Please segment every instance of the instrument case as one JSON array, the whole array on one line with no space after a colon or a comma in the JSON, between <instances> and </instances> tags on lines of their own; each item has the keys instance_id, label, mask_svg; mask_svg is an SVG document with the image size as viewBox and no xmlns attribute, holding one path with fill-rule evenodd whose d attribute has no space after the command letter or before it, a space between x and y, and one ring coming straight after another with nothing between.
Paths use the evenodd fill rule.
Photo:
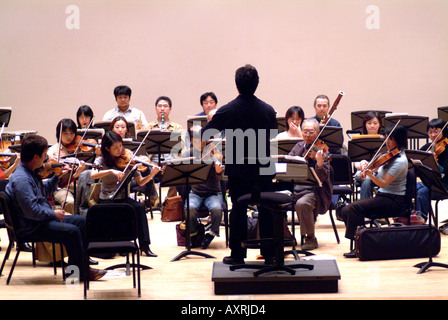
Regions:
<instances>
[{"instance_id":1,"label":"instrument case","mask_svg":"<svg viewBox=\"0 0 448 320\"><path fill-rule=\"evenodd\" d=\"M361 261L417 258L428 257L431 253L431 257L435 256L440 252L441 242L440 233L434 226L422 225L414 225L392 224L379 227L370 227L362 226L358 228L355 237L355 249L356 255Z\"/></svg>"}]
</instances>

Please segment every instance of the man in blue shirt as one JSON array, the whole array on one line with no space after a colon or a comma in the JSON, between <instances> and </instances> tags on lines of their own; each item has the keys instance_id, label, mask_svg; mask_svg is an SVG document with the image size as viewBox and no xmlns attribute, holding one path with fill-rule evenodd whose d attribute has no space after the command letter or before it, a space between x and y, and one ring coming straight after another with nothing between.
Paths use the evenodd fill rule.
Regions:
<instances>
[{"instance_id":1,"label":"man in blue shirt","mask_svg":"<svg viewBox=\"0 0 448 320\"><path fill-rule=\"evenodd\" d=\"M6 188L6 192L12 199L13 203L19 222L18 233L24 235L51 242L63 243L67 251L69 258L69 265L74 265L78 267L81 275L85 269L84 247L85 243L85 217L77 215L67 215L63 209L53 210L47 200L47 196L56 190L60 178L56 175L44 182L34 170L41 168L46 160L48 145L46 138L36 135L31 135L24 139L21 146L21 163L12 176ZM105 275L106 271L89 268L89 278L96 281ZM66 173L66 168L59 175Z\"/></svg>"}]
</instances>

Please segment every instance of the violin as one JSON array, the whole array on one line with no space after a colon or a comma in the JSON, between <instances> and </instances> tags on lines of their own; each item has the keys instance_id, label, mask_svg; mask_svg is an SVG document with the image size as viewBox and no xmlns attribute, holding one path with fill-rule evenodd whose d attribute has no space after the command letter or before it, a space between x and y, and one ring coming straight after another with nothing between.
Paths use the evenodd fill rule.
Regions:
<instances>
[{"instance_id":1,"label":"violin","mask_svg":"<svg viewBox=\"0 0 448 320\"><path fill-rule=\"evenodd\" d=\"M95 149L92 147L92 143L96 145L96 140L92 139L87 139L83 140L81 136L77 135L73 141L73 142L66 146L65 145L66 150L70 153L75 153L77 148L84 152L91 152ZM89 143L91 145L86 145L85 143Z\"/></svg>"},{"instance_id":2,"label":"violin","mask_svg":"<svg viewBox=\"0 0 448 320\"><path fill-rule=\"evenodd\" d=\"M437 162L438 160L439 155L445 151L446 147L448 144L448 138L443 138L443 139L436 143L434 151L434 156L436 160Z\"/></svg>"},{"instance_id":3,"label":"violin","mask_svg":"<svg viewBox=\"0 0 448 320\"><path fill-rule=\"evenodd\" d=\"M44 163L41 167L35 170L35 171L42 179L46 179L47 178L54 173L55 174L60 174L62 171L62 169L65 165L54 160L49 160Z\"/></svg>"},{"instance_id":4,"label":"violin","mask_svg":"<svg viewBox=\"0 0 448 320\"><path fill-rule=\"evenodd\" d=\"M318 139L317 139L310 149L306 154L305 159L311 159L315 160L316 155L318 151L322 150L325 154L329 149L329 148L322 140ZM329 158L329 155L324 155L325 160L326 159ZM309 151L314 151L312 152Z\"/></svg>"},{"instance_id":5,"label":"violin","mask_svg":"<svg viewBox=\"0 0 448 320\"><path fill-rule=\"evenodd\" d=\"M137 170L141 172L145 172L148 168L149 166L153 167L157 166L151 163L150 162L149 158L144 156L134 157L132 152L128 149L124 149L124 150L121 156L117 157L115 160L115 164L118 168L122 170L128 168L126 167L131 166L138 165Z\"/></svg>"},{"instance_id":6,"label":"violin","mask_svg":"<svg viewBox=\"0 0 448 320\"><path fill-rule=\"evenodd\" d=\"M385 153L381 155L374 161L370 163L369 164L361 173L361 177L365 177L367 169L368 170L374 170L378 168L386 163L400 153L400 150L397 148L392 149L392 150Z\"/></svg>"}]
</instances>

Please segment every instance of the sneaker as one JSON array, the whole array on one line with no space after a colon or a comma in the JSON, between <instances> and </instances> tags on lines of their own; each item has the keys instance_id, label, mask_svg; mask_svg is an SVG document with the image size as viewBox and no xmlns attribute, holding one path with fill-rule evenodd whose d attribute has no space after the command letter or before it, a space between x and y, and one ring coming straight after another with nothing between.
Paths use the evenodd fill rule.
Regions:
<instances>
[{"instance_id":1,"label":"sneaker","mask_svg":"<svg viewBox=\"0 0 448 320\"><path fill-rule=\"evenodd\" d=\"M304 244L301 247L302 250L310 250L317 249L318 247L318 245L317 238L313 237L306 236L304 240Z\"/></svg>"}]
</instances>

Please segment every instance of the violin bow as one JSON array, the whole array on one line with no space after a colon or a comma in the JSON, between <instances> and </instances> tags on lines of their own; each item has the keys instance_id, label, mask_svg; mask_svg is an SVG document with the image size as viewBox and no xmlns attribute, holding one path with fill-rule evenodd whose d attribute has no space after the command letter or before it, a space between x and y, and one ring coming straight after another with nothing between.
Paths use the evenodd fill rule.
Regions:
<instances>
[{"instance_id":1,"label":"violin bow","mask_svg":"<svg viewBox=\"0 0 448 320\"><path fill-rule=\"evenodd\" d=\"M305 158L307 157L309 152L311 151L315 144L318 140L320 136L328 124L332 117L340 100L345 93L343 91L339 91L339 94L333 105L331 109L332 111L329 116L324 125L320 130L318 135L313 142L303 157Z\"/></svg>"},{"instance_id":2,"label":"violin bow","mask_svg":"<svg viewBox=\"0 0 448 320\"><path fill-rule=\"evenodd\" d=\"M383 147L384 145L391 135L396 128L397 126L401 121L401 119L399 119L391 131L385 139L368 164L365 170L362 171L364 171L371 166L371 165L376 159L380 151Z\"/></svg>"},{"instance_id":3,"label":"violin bow","mask_svg":"<svg viewBox=\"0 0 448 320\"><path fill-rule=\"evenodd\" d=\"M134 158L135 156L135 154L137 154L144 142L149 134L151 130L148 130L148 131L145 136L140 143L138 147L135 152L131 152L132 154L130 161L128 163L124 169L123 172L127 172L126 171ZM126 179L126 178L121 181L123 182L117 181L117 184L119 184L123 183Z\"/></svg>"},{"instance_id":4,"label":"violin bow","mask_svg":"<svg viewBox=\"0 0 448 320\"><path fill-rule=\"evenodd\" d=\"M69 188L70 184L73 174L74 168L76 161L73 161L68 181L67 191L65 197L65 198L62 204L62 208L64 208L65 204L66 204L69 191ZM77 146L74 153L74 159L77 160L78 153L80 145L86 134L88 130L92 124L94 120L94 117L92 117L92 118ZM59 164L60 153L62 142L61 142L59 147L58 162ZM62 129L62 124L61 127L60 139L61 141Z\"/></svg>"}]
</instances>

